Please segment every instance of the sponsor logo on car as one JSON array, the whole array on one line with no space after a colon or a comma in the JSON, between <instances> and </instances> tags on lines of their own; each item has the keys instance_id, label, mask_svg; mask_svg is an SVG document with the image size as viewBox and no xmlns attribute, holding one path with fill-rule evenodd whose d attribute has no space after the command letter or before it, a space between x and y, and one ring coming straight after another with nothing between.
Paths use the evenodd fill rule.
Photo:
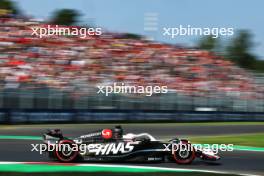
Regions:
<instances>
[{"instance_id":1,"label":"sponsor logo on car","mask_svg":"<svg viewBox=\"0 0 264 176\"><path fill-rule=\"evenodd\" d=\"M93 133L85 135L80 136L80 138L88 138L98 136L102 135L101 134L101 132L95 132L97 133Z\"/></svg>"},{"instance_id":2,"label":"sponsor logo on car","mask_svg":"<svg viewBox=\"0 0 264 176\"><path fill-rule=\"evenodd\" d=\"M120 154L120 153L122 154L131 152L134 148L134 146L129 143L119 142L121 143L116 143L98 144L91 144L87 145L88 154L89 153L94 153L95 155L99 155Z\"/></svg>"}]
</instances>

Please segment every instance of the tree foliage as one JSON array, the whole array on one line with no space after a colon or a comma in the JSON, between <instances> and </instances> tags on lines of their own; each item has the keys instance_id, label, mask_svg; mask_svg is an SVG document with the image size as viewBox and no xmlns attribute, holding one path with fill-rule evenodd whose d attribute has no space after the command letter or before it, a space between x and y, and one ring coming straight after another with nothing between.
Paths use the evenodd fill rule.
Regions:
<instances>
[{"instance_id":1,"label":"tree foliage","mask_svg":"<svg viewBox=\"0 0 264 176\"><path fill-rule=\"evenodd\" d=\"M198 46L196 46L200 49L212 51L217 51L215 50L219 49L219 42L217 38L213 38L212 36L207 36L209 37L205 37L201 39L198 43Z\"/></svg>"},{"instance_id":2,"label":"tree foliage","mask_svg":"<svg viewBox=\"0 0 264 176\"><path fill-rule=\"evenodd\" d=\"M60 9L62 10L55 11L51 19L51 21L53 24L64 25L69 26L74 24L78 21L78 17L81 15L75 10L71 9Z\"/></svg>"},{"instance_id":3,"label":"tree foliage","mask_svg":"<svg viewBox=\"0 0 264 176\"><path fill-rule=\"evenodd\" d=\"M251 40L252 36L251 35L248 31L242 30L243 31L239 31L238 35L233 39L227 48L227 56L233 61L242 67L247 68L253 68L256 60L256 58L251 52L251 50L253 46L253 44Z\"/></svg>"},{"instance_id":4,"label":"tree foliage","mask_svg":"<svg viewBox=\"0 0 264 176\"><path fill-rule=\"evenodd\" d=\"M125 38L132 39L140 39L143 37L141 36L136 34L130 33L125 33L123 37Z\"/></svg>"},{"instance_id":5,"label":"tree foliage","mask_svg":"<svg viewBox=\"0 0 264 176\"><path fill-rule=\"evenodd\" d=\"M252 52L253 46L254 48L254 44L252 41L252 36L250 32L246 30L239 30L241 31L237 31L237 35L232 38L225 48L224 55L226 59L230 59L231 61L235 63L239 66L244 68L249 69L260 72L264 72L264 61L262 60L258 60L258 59ZM198 48L210 51L221 51L221 45L218 43L221 43L218 39L210 37L205 37L200 40L197 45Z\"/></svg>"},{"instance_id":6,"label":"tree foliage","mask_svg":"<svg viewBox=\"0 0 264 176\"><path fill-rule=\"evenodd\" d=\"M16 6L12 1L8 0L0 0L0 9L3 10L7 10L11 12L13 14L18 14L19 11Z\"/></svg>"}]
</instances>

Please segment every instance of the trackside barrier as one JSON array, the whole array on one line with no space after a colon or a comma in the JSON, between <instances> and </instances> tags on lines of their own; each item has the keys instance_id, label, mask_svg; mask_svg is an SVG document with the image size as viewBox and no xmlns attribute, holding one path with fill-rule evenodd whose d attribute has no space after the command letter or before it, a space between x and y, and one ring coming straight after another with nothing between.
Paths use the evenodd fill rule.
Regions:
<instances>
[{"instance_id":1,"label":"trackside barrier","mask_svg":"<svg viewBox=\"0 0 264 176\"><path fill-rule=\"evenodd\" d=\"M42 110L28 110L18 110L2 109L0 112L0 123L7 123L11 124L22 123L51 123L55 122L72 123L92 122L119 121L129 121L133 122L140 121L148 121L150 122L157 121L189 122L226 121L264 121L264 113L252 112L210 112L188 111L154 110L104 110L100 109L82 110Z\"/></svg>"}]
</instances>

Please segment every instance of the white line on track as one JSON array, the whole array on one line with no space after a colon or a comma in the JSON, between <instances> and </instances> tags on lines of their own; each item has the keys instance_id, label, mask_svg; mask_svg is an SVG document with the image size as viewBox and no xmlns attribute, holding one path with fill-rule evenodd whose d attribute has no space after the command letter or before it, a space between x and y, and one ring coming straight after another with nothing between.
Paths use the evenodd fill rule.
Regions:
<instances>
[{"instance_id":1,"label":"white line on track","mask_svg":"<svg viewBox=\"0 0 264 176\"><path fill-rule=\"evenodd\" d=\"M237 173L233 172L221 171L212 170L196 169L177 168L158 167L146 166L140 166L122 165L104 164L77 164L77 163L73 165L76 166L85 166L83 167L89 166L93 166L109 168L123 168L140 169L144 169L166 171L174 171L199 172L207 173L226 174L232 174L242 176L259 176L261 175L249 174ZM63 165L63 163L47 162L10 162L0 161L0 165L9 164L48 164L59 164Z\"/></svg>"}]
</instances>

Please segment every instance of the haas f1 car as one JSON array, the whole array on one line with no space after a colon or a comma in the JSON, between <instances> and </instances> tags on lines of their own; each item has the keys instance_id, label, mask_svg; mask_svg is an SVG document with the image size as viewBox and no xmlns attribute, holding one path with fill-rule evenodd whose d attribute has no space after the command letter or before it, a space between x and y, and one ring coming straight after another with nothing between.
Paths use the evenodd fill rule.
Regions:
<instances>
[{"instance_id":1,"label":"haas f1 car","mask_svg":"<svg viewBox=\"0 0 264 176\"><path fill-rule=\"evenodd\" d=\"M63 135L59 129L52 130L48 130L48 132L43 135L43 141L50 158L63 162L91 161L112 162L116 161L121 162L175 162L179 164L190 164L195 158L199 158L203 160L214 161L218 160L221 158L212 151L207 149L197 148L188 141L189 140L175 138L168 141L161 141L156 139L151 135L147 133L135 134L130 133L126 134L123 134L123 130L121 126L117 126L112 129L104 129L93 132L71 139L63 136Z\"/></svg>"}]
</instances>

